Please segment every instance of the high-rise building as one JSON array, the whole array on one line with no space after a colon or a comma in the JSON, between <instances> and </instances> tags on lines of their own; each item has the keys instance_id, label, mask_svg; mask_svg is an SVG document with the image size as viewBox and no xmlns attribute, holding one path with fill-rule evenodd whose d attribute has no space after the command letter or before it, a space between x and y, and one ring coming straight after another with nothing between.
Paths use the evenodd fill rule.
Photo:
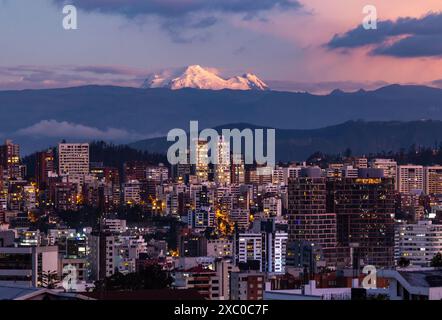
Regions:
<instances>
[{"instance_id":1,"label":"high-rise building","mask_svg":"<svg viewBox=\"0 0 442 320\"><path fill-rule=\"evenodd\" d=\"M88 235L88 243L90 247L90 251L89 260L91 271L91 280L100 280L113 275L117 266L117 262L116 245L119 237L110 233L95 233Z\"/></svg>"},{"instance_id":2,"label":"high-rise building","mask_svg":"<svg viewBox=\"0 0 442 320\"><path fill-rule=\"evenodd\" d=\"M124 175L124 181L127 182L134 180L136 180L140 181L146 179L147 169L150 165L148 162L142 161L129 161L124 163L123 167Z\"/></svg>"},{"instance_id":3,"label":"high-rise building","mask_svg":"<svg viewBox=\"0 0 442 320\"><path fill-rule=\"evenodd\" d=\"M424 170L423 166L415 165L402 165L398 167L397 178L397 188L400 193L410 193L414 190L424 190Z\"/></svg>"},{"instance_id":4,"label":"high-rise building","mask_svg":"<svg viewBox=\"0 0 442 320\"><path fill-rule=\"evenodd\" d=\"M62 176L72 176L85 175L89 174L89 144L85 143L84 144L76 143L59 143L58 153L59 173Z\"/></svg>"},{"instance_id":5,"label":"high-rise building","mask_svg":"<svg viewBox=\"0 0 442 320\"><path fill-rule=\"evenodd\" d=\"M271 273L285 273L288 234L287 233L287 225L276 223L276 219L266 219L264 220L255 221L253 228L250 232L243 232L235 235L235 252L237 265L242 269L248 269Z\"/></svg>"},{"instance_id":6,"label":"high-rise building","mask_svg":"<svg viewBox=\"0 0 442 320\"><path fill-rule=\"evenodd\" d=\"M410 262L410 266L426 267L430 267L430 262L437 253L442 252L442 225L432 224L432 221L419 221L414 224L401 223L396 225L395 242L395 257L397 262L401 258L405 258Z\"/></svg>"},{"instance_id":7,"label":"high-rise building","mask_svg":"<svg viewBox=\"0 0 442 320\"><path fill-rule=\"evenodd\" d=\"M337 219L337 235L338 247L349 248L353 256L348 261L355 267L353 263L362 259L365 264L370 264L378 267L393 266L394 236L394 215L395 211L394 194L394 183L392 178L384 178L382 169L371 169L359 169L359 178L339 178L328 181L327 189L328 195L328 211L335 212Z\"/></svg>"},{"instance_id":8,"label":"high-rise building","mask_svg":"<svg viewBox=\"0 0 442 320\"><path fill-rule=\"evenodd\" d=\"M131 206L140 204L142 200L141 197L141 192L142 184L137 180L133 180L128 182L123 185L123 199L125 204Z\"/></svg>"},{"instance_id":9,"label":"high-rise building","mask_svg":"<svg viewBox=\"0 0 442 320\"><path fill-rule=\"evenodd\" d=\"M53 273L58 275L58 246L29 246L27 247L0 247L0 285L7 286L38 287L42 287L43 274Z\"/></svg>"},{"instance_id":10,"label":"high-rise building","mask_svg":"<svg viewBox=\"0 0 442 320\"><path fill-rule=\"evenodd\" d=\"M215 165L215 182L222 185L230 184L231 180L231 166L230 151L230 147L229 142L222 137L220 138L217 145L218 157L217 162Z\"/></svg>"},{"instance_id":11,"label":"high-rise building","mask_svg":"<svg viewBox=\"0 0 442 320\"><path fill-rule=\"evenodd\" d=\"M372 168L383 169L384 173L384 177L389 178L394 178L396 181L397 173L397 162L393 159L389 159L377 158L370 161L370 167Z\"/></svg>"},{"instance_id":12,"label":"high-rise building","mask_svg":"<svg viewBox=\"0 0 442 320\"><path fill-rule=\"evenodd\" d=\"M349 165L354 167L355 168L360 169L369 167L368 166L368 159L365 157L353 157L349 159Z\"/></svg>"},{"instance_id":13,"label":"high-rise building","mask_svg":"<svg viewBox=\"0 0 442 320\"><path fill-rule=\"evenodd\" d=\"M262 263L263 255L265 255L265 250L261 233L259 232L251 232L249 233L241 233L236 235L235 244L235 248L236 262L238 265L245 264L252 265L251 269L262 271Z\"/></svg>"},{"instance_id":14,"label":"high-rise building","mask_svg":"<svg viewBox=\"0 0 442 320\"><path fill-rule=\"evenodd\" d=\"M306 241L316 248L320 249L323 252L318 252L319 255L323 255L328 262L333 262L336 245L336 214L331 211L327 211L326 202L326 178L321 176L321 170L318 168L303 168L300 173L300 177L296 178L290 178L288 188L288 214L289 226L288 230L289 238L289 243L301 242Z\"/></svg>"},{"instance_id":15,"label":"high-rise building","mask_svg":"<svg viewBox=\"0 0 442 320\"><path fill-rule=\"evenodd\" d=\"M4 145L0 146L0 167L2 167L5 172L8 179L14 179L21 178L22 174L20 166L20 148L18 144L14 144L11 140L6 140Z\"/></svg>"},{"instance_id":16,"label":"high-rise building","mask_svg":"<svg viewBox=\"0 0 442 320\"><path fill-rule=\"evenodd\" d=\"M195 166L196 170L196 174L200 182L205 182L209 180L209 167L208 142L204 140L198 140L194 143L196 143L196 162Z\"/></svg>"},{"instance_id":17,"label":"high-rise building","mask_svg":"<svg viewBox=\"0 0 442 320\"><path fill-rule=\"evenodd\" d=\"M204 229L213 227L215 223L215 213L209 208L203 208L200 210L193 210L189 211L188 216L188 224L189 228L198 229Z\"/></svg>"},{"instance_id":18,"label":"high-rise building","mask_svg":"<svg viewBox=\"0 0 442 320\"><path fill-rule=\"evenodd\" d=\"M167 181L169 177L169 171L168 167L167 167L162 164L161 164L157 166L148 166L146 169L146 179L154 181L157 184L161 184L167 182Z\"/></svg>"},{"instance_id":19,"label":"high-rise building","mask_svg":"<svg viewBox=\"0 0 442 320\"><path fill-rule=\"evenodd\" d=\"M241 154L232 154L231 165L231 178L230 180L232 184L241 184L245 183L245 167L244 160Z\"/></svg>"},{"instance_id":20,"label":"high-rise building","mask_svg":"<svg viewBox=\"0 0 442 320\"><path fill-rule=\"evenodd\" d=\"M36 158L36 164L35 173L36 177L37 185L39 189L44 189L48 186L49 176L51 172L55 173L54 153L52 149L46 150L48 151L38 152Z\"/></svg>"},{"instance_id":21,"label":"high-rise building","mask_svg":"<svg viewBox=\"0 0 442 320\"><path fill-rule=\"evenodd\" d=\"M424 175L425 189L425 194L429 195L432 194L442 194L442 166L430 166L424 168L424 172L425 176Z\"/></svg>"}]
</instances>

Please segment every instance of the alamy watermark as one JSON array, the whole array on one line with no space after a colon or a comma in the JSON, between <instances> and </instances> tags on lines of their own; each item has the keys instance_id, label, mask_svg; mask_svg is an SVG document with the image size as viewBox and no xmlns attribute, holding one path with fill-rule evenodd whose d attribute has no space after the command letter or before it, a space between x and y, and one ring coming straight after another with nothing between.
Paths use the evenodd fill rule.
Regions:
<instances>
[{"instance_id":1,"label":"alamy watermark","mask_svg":"<svg viewBox=\"0 0 442 320\"><path fill-rule=\"evenodd\" d=\"M62 12L64 16L62 23L64 29L67 30L76 30L78 29L77 8L73 5L65 5L62 10Z\"/></svg>"},{"instance_id":2,"label":"alamy watermark","mask_svg":"<svg viewBox=\"0 0 442 320\"><path fill-rule=\"evenodd\" d=\"M62 282L62 286L67 292L76 291L78 290L78 283L77 285L78 279L78 271L76 267L76 266L69 264L63 267L63 274L64 276Z\"/></svg>"},{"instance_id":3,"label":"alamy watermark","mask_svg":"<svg viewBox=\"0 0 442 320\"><path fill-rule=\"evenodd\" d=\"M371 265L365 265L362 271L366 275L363 280L362 283L362 287L365 289L376 289L377 287L377 270L375 266Z\"/></svg>"},{"instance_id":4,"label":"alamy watermark","mask_svg":"<svg viewBox=\"0 0 442 320\"><path fill-rule=\"evenodd\" d=\"M372 5L367 5L363 7L362 13L366 15L362 21L362 25L365 30L376 30L377 28L377 10L376 6Z\"/></svg>"},{"instance_id":5,"label":"alamy watermark","mask_svg":"<svg viewBox=\"0 0 442 320\"><path fill-rule=\"evenodd\" d=\"M234 156L231 161L235 164L241 164L243 158L244 164L251 164L275 166L275 129L256 129L246 128L242 130L236 129L222 129L221 135L214 129L206 129L199 131L198 121L190 121L189 137L185 130L177 128L170 130L167 136L167 141L174 142L170 147L167 153L169 163L173 165L180 164L230 164L231 154L236 155L243 155L243 157Z\"/></svg>"}]
</instances>

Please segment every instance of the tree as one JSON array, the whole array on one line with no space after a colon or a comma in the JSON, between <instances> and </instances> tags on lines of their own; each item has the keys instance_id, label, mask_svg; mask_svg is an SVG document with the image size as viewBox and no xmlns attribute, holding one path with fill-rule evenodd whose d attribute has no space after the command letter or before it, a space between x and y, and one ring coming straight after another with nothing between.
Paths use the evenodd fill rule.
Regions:
<instances>
[{"instance_id":1,"label":"tree","mask_svg":"<svg viewBox=\"0 0 442 320\"><path fill-rule=\"evenodd\" d=\"M402 268L408 267L410 264L410 260L404 257L401 257L398 261L398 266Z\"/></svg>"},{"instance_id":2,"label":"tree","mask_svg":"<svg viewBox=\"0 0 442 320\"><path fill-rule=\"evenodd\" d=\"M41 285L43 288L54 289L59 282L58 277L58 275L56 271L50 271L46 272L42 272L41 281Z\"/></svg>"},{"instance_id":3,"label":"tree","mask_svg":"<svg viewBox=\"0 0 442 320\"><path fill-rule=\"evenodd\" d=\"M159 265L152 265L145 268L137 273L130 273L125 275L119 272L116 272L111 276L96 282L95 291L131 291L155 289L162 289L170 287L173 281L168 272L164 271Z\"/></svg>"},{"instance_id":4,"label":"tree","mask_svg":"<svg viewBox=\"0 0 442 320\"><path fill-rule=\"evenodd\" d=\"M440 268L442 268L442 256L441 252L438 252L432 259L431 263L431 267Z\"/></svg>"}]
</instances>

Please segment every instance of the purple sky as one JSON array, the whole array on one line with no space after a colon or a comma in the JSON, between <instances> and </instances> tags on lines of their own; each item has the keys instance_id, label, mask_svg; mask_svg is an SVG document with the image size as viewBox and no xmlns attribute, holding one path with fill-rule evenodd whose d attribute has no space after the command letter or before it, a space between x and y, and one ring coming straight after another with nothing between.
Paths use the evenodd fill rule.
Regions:
<instances>
[{"instance_id":1,"label":"purple sky","mask_svg":"<svg viewBox=\"0 0 442 320\"><path fill-rule=\"evenodd\" d=\"M225 76L249 72L255 73L276 88L290 90L307 90L313 92L324 92L338 87L347 90L355 90L362 87L370 89L389 83L419 83L440 86L442 77L442 3L438 0L376 0L369 2L378 8L378 31L362 30L361 25L363 17L362 8L367 4L365 0L159 0L70 0L78 9L78 30L65 31L62 26L64 0L0 0L0 38L2 45L0 60L0 90L13 89L62 87L89 84L103 84L139 86L148 74L166 68L176 68L192 64L216 68Z\"/></svg>"}]
</instances>

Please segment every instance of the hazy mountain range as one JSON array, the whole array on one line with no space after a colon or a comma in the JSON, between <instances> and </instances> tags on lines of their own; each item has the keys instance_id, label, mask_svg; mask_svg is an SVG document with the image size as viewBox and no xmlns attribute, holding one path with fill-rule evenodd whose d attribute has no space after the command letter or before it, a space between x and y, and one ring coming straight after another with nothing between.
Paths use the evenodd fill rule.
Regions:
<instances>
[{"instance_id":1,"label":"hazy mountain range","mask_svg":"<svg viewBox=\"0 0 442 320\"><path fill-rule=\"evenodd\" d=\"M10 91L0 91L0 139L11 138L22 144L25 153L46 147L65 139L69 141L81 141L102 140L125 143L163 136L172 128L181 128L187 131L190 120L198 120L201 129L232 123L246 123L283 129L314 129L341 124L349 120L384 121L413 121L423 119L442 120L442 90L430 87L390 85L377 90L348 93L337 90L328 95L314 95L306 93L279 92L267 90L202 90L192 89L172 90L163 88L149 89L102 86L89 86L61 89ZM370 144L379 149L387 149L401 146L386 143L397 134L403 135L404 128L398 127L400 132L388 131L390 136L379 135L380 129L369 125L364 134L373 136ZM339 150L346 149L347 140L333 140L333 131L328 131L329 143ZM435 128L421 143L441 140L442 134ZM416 139L421 138L430 123L417 121ZM314 149L326 148L327 144L323 143L315 147L304 147L306 151L298 154L302 156ZM358 140L358 132L354 131L349 138ZM439 127L439 122L434 122L434 128ZM297 144L308 144L306 139ZM358 126L353 126L351 130L355 130ZM409 139L407 146L413 142Z\"/></svg>"},{"instance_id":2,"label":"hazy mountain range","mask_svg":"<svg viewBox=\"0 0 442 320\"><path fill-rule=\"evenodd\" d=\"M407 149L413 145L432 146L442 144L442 121L425 121L401 122L392 121L384 122L349 121L342 124L319 129L303 130L276 129L276 156L278 161L304 160L317 151L330 154L344 153L348 147L354 154L361 155L382 152L398 151L402 148ZM168 148L172 144L163 137L139 141L128 145L138 150L162 153L166 153ZM222 129L228 129L237 128L241 130L245 128L263 128L248 124L241 123L221 126L215 128L220 134Z\"/></svg>"}]
</instances>

